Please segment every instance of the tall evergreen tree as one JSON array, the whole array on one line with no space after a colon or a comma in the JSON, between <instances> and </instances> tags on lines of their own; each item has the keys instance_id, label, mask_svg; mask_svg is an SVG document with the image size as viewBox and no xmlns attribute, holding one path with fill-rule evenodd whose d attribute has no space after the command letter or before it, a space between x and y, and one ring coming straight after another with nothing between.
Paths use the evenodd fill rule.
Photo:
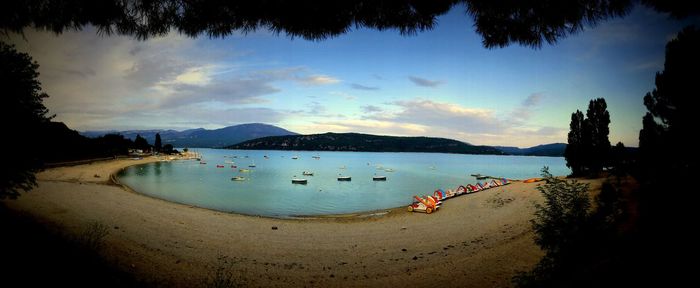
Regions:
<instances>
[{"instance_id":1,"label":"tall evergreen tree","mask_svg":"<svg viewBox=\"0 0 700 288\"><path fill-rule=\"evenodd\" d=\"M566 147L564 155L566 160L566 164L572 171L572 176L580 176L583 172L583 161L584 161L582 152L583 146L583 132L584 120L583 113L578 110L574 113L572 113L570 125L570 131L568 134L568 144Z\"/></svg>"},{"instance_id":2,"label":"tall evergreen tree","mask_svg":"<svg viewBox=\"0 0 700 288\"><path fill-rule=\"evenodd\" d=\"M589 106L586 114L588 123L585 127L585 129L589 129L589 135L590 139L585 139L584 143L585 143L588 153L585 153L588 164L589 173L594 175L602 171L602 168L608 164L608 160L610 156L609 126L610 122L610 116L607 107L606 101L602 97L589 101Z\"/></svg>"},{"instance_id":3,"label":"tall evergreen tree","mask_svg":"<svg viewBox=\"0 0 700 288\"><path fill-rule=\"evenodd\" d=\"M162 148L162 146L161 137L159 133L156 133L155 139L154 148L156 152L161 152Z\"/></svg>"},{"instance_id":4,"label":"tall evergreen tree","mask_svg":"<svg viewBox=\"0 0 700 288\"><path fill-rule=\"evenodd\" d=\"M666 47L664 70L656 74L656 88L644 97L644 103L649 112L643 117L643 128L640 132L640 173L638 179L640 183L639 206L644 247L660 247L647 252L650 259L654 259L655 263L670 263L661 268L670 275L693 275L692 268L684 266L674 258L694 250L698 239L689 227L694 227L696 218L697 203L694 198L696 193L688 183L689 178L694 180L697 163L692 151L683 148L693 145L688 135L696 131L693 112L698 107L693 103L700 93L700 74L696 71L700 65L700 31L693 27L687 27L678 33L677 37L669 42Z\"/></svg>"}]
</instances>

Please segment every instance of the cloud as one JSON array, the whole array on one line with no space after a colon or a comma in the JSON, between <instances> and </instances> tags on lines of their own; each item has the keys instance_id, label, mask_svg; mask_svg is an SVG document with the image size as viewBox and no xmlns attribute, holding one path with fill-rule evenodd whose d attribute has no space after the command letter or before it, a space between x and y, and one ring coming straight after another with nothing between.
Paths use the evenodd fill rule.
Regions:
<instances>
[{"instance_id":1,"label":"cloud","mask_svg":"<svg viewBox=\"0 0 700 288\"><path fill-rule=\"evenodd\" d=\"M382 112L383 110L383 109L377 106L371 105L365 105L367 106L362 106L361 108L364 113L371 113Z\"/></svg>"},{"instance_id":2,"label":"cloud","mask_svg":"<svg viewBox=\"0 0 700 288\"><path fill-rule=\"evenodd\" d=\"M351 83L350 86L350 87L354 89L361 90L372 91L381 89L379 87L367 86L355 83Z\"/></svg>"},{"instance_id":3,"label":"cloud","mask_svg":"<svg viewBox=\"0 0 700 288\"><path fill-rule=\"evenodd\" d=\"M527 107L532 107L538 104L540 104L539 103L543 97L543 93L537 92L539 93L533 93L528 96L522 103L522 106Z\"/></svg>"},{"instance_id":4,"label":"cloud","mask_svg":"<svg viewBox=\"0 0 700 288\"><path fill-rule=\"evenodd\" d=\"M436 87L442 84L443 83L442 81L430 80L423 78L412 76L408 76L409 80L413 82L415 84L419 86L426 87Z\"/></svg>"},{"instance_id":5,"label":"cloud","mask_svg":"<svg viewBox=\"0 0 700 288\"><path fill-rule=\"evenodd\" d=\"M410 135L425 135L427 127L410 123L398 123L390 121L371 120L363 119L346 119L342 121L316 121L309 125L308 125L294 130L304 133L341 132L356 132L383 135L395 135L399 136Z\"/></svg>"},{"instance_id":6,"label":"cloud","mask_svg":"<svg viewBox=\"0 0 700 288\"><path fill-rule=\"evenodd\" d=\"M456 104L419 99L404 101L398 101L391 103L399 107L401 111L390 116L394 121L406 123L412 123L430 127L440 127L453 130L469 131L474 133L495 132L503 128L500 122L493 116L493 111L486 109L463 107Z\"/></svg>"},{"instance_id":7,"label":"cloud","mask_svg":"<svg viewBox=\"0 0 700 288\"><path fill-rule=\"evenodd\" d=\"M357 97L353 95L349 94L345 92L339 91L332 91L328 93L335 96L338 96L342 97L347 100L353 100L357 99Z\"/></svg>"},{"instance_id":8,"label":"cloud","mask_svg":"<svg viewBox=\"0 0 700 288\"><path fill-rule=\"evenodd\" d=\"M544 97L544 94L540 92L536 92L531 94L523 100L521 104L513 109L510 114L508 119L506 121L509 126L520 126L525 124L531 117L533 112L539 104Z\"/></svg>"},{"instance_id":9,"label":"cloud","mask_svg":"<svg viewBox=\"0 0 700 288\"><path fill-rule=\"evenodd\" d=\"M326 75L309 75L311 76L299 77L297 79L298 81L306 85L310 85L314 86L319 85L325 85L334 84L340 82L340 80Z\"/></svg>"},{"instance_id":10,"label":"cloud","mask_svg":"<svg viewBox=\"0 0 700 288\"><path fill-rule=\"evenodd\" d=\"M309 73L310 69L305 67L276 67L256 70L240 57L241 52L224 46L208 46L207 42L182 36L175 33L142 42L123 36L100 37L92 27L79 32L69 31L59 36L46 32L28 31L24 36L14 35L9 39L20 51L29 52L32 57L41 64L39 71L43 89L51 96L44 101L51 113L57 114L56 120L65 122L69 127L80 130L113 128L147 126L162 128L172 127L172 123L208 123L208 128L215 123L226 125L246 117L251 121L272 123L290 115L283 111L257 110L263 108L249 107L269 103L267 96L282 92L282 82L290 82L306 86L328 85L340 82L337 78L327 75ZM221 113L235 113L241 117L228 116L223 117ZM266 113L259 115L263 120L255 120L255 112ZM191 117L203 117L204 121ZM201 52L206 45L206 53Z\"/></svg>"}]
</instances>

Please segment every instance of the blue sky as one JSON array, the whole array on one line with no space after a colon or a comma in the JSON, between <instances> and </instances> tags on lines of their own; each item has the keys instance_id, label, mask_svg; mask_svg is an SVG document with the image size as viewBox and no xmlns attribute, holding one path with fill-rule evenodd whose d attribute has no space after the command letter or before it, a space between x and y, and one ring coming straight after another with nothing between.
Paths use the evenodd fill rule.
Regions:
<instances>
[{"instance_id":1,"label":"blue sky","mask_svg":"<svg viewBox=\"0 0 700 288\"><path fill-rule=\"evenodd\" d=\"M10 40L21 50L29 52L39 63L43 88L51 97L45 100L46 106L71 128L79 130L94 130L219 128L242 123L259 122L273 124L299 133L356 132L391 135L416 135L452 138L475 144L525 147L544 143L565 142L571 113L578 109L585 111L590 99L605 97L611 116L611 143L621 141L628 146L636 146L644 110L642 96L653 88L654 74L663 68L664 46L689 20L682 23L642 7L637 7L626 18L614 19L539 49L514 45L498 49L485 49L474 30L471 18L463 14L463 8L458 6L440 18L435 29L410 36L402 36L396 31L356 30L336 38L320 41L310 41L274 35L264 31L222 39L190 38L174 34L146 41L137 41L129 37L101 37L91 28L58 36L44 32L29 31L24 38L16 36Z\"/></svg>"}]
</instances>

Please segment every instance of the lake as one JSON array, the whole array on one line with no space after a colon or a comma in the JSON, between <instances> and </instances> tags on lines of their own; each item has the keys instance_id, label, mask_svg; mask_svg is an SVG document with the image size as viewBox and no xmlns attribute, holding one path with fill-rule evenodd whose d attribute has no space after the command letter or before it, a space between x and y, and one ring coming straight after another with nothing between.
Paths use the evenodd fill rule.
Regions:
<instances>
[{"instance_id":1,"label":"lake","mask_svg":"<svg viewBox=\"0 0 700 288\"><path fill-rule=\"evenodd\" d=\"M435 189L454 189L460 185L487 180L477 180L469 174L479 174L517 179L539 177L541 168L547 165L553 175L566 175L570 173L562 157L471 155L432 153L321 152L309 151L267 151L204 149L197 149L206 165L194 160L159 162L129 167L118 174L119 181L142 194L174 202L227 212L280 218L362 212L403 206L411 203L413 195L432 194ZM292 184L291 178L307 178L308 184ZM352 181L337 181L337 176L351 176ZM375 175L388 177L386 181L372 181ZM234 176L244 177L245 181L231 181ZM313 176L302 176L303 171L313 172ZM248 173L239 171L248 168Z\"/></svg>"}]
</instances>

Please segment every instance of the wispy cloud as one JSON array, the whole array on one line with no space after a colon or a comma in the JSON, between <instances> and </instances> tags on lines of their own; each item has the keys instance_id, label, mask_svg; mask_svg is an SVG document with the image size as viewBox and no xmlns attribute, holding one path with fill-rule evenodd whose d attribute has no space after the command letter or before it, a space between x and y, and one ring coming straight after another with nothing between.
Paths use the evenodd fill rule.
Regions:
<instances>
[{"instance_id":1,"label":"wispy cloud","mask_svg":"<svg viewBox=\"0 0 700 288\"><path fill-rule=\"evenodd\" d=\"M513 109L509 117L506 121L509 126L518 126L522 125L528 121L531 117L533 112L539 104L544 97L544 94L541 92L537 92L531 94L524 99L521 104Z\"/></svg>"},{"instance_id":2,"label":"wispy cloud","mask_svg":"<svg viewBox=\"0 0 700 288\"><path fill-rule=\"evenodd\" d=\"M41 64L40 70L43 87L51 96L45 102L52 112L58 115L56 120L63 121L72 128L82 130L145 126L164 128L172 127L173 123L198 123L203 121L191 117L202 117L210 128L213 123L228 125L240 120L272 123L290 115L282 111L253 107L270 101L266 97L283 91L283 82L290 82L305 86L331 85L342 81L330 75L312 73L308 67L292 67L266 66L262 69L246 68L246 62L240 58L237 51L220 47L207 47L207 53L202 53L200 40L188 38L174 33L144 42L121 36L99 37L92 28L81 32L66 32L59 37L51 33L31 31L26 32L26 41L20 36L15 35L10 39L20 50L29 52ZM256 120L255 113L260 113L262 120ZM223 116L229 112L237 115Z\"/></svg>"},{"instance_id":3,"label":"wispy cloud","mask_svg":"<svg viewBox=\"0 0 700 288\"><path fill-rule=\"evenodd\" d=\"M383 109L377 106L371 105L365 105L367 106L362 106L361 108L364 113L371 113L382 112L383 110Z\"/></svg>"},{"instance_id":4,"label":"wispy cloud","mask_svg":"<svg viewBox=\"0 0 700 288\"><path fill-rule=\"evenodd\" d=\"M543 97L543 93L539 92L535 93L533 93L528 96L522 103L522 106L527 107L532 107L540 103L540 102Z\"/></svg>"},{"instance_id":5,"label":"wispy cloud","mask_svg":"<svg viewBox=\"0 0 700 288\"><path fill-rule=\"evenodd\" d=\"M338 83L340 82L340 80L326 75L309 75L311 76L298 77L297 80L302 83L308 85L326 85Z\"/></svg>"},{"instance_id":6,"label":"wispy cloud","mask_svg":"<svg viewBox=\"0 0 700 288\"><path fill-rule=\"evenodd\" d=\"M408 79L415 84L419 86L426 87L436 87L444 83L442 82L444 81L431 80L414 76L408 76Z\"/></svg>"},{"instance_id":7,"label":"wispy cloud","mask_svg":"<svg viewBox=\"0 0 700 288\"><path fill-rule=\"evenodd\" d=\"M350 86L350 87L354 89L361 90L372 91L381 89L379 87L371 86L367 86L355 83L351 83Z\"/></svg>"}]
</instances>

